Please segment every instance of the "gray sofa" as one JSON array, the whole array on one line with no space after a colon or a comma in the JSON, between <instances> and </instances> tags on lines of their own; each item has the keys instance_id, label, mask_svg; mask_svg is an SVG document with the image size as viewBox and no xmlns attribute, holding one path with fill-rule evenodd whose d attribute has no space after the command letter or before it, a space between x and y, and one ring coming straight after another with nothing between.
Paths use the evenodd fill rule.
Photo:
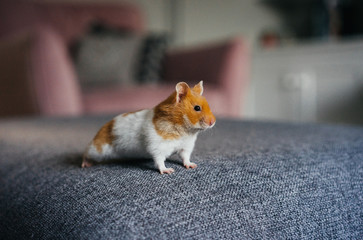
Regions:
<instances>
[{"instance_id":1,"label":"gray sofa","mask_svg":"<svg viewBox=\"0 0 363 240\"><path fill-rule=\"evenodd\" d=\"M112 116L71 118L32 118L20 120L0 120L0 239L363 239L363 127L325 125L238 121L219 119L214 129L199 136L192 158L199 166L195 169L185 169L178 158L173 157L165 164L174 168L176 173L169 175L159 175L151 160L145 159L123 162L112 162L85 169L80 168L82 151L100 126Z\"/></svg>"}]
</instances>

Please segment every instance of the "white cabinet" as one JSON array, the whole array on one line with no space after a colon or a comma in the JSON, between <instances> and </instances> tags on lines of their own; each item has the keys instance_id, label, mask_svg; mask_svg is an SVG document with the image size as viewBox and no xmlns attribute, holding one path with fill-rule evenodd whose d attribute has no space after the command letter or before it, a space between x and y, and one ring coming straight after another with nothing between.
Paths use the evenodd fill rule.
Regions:
<instances>
[{"instance_id":1,"label":"white cabinet","mask_svg":"<svg viewBox=\"0 0 363 240\"><path fill-rule=\"evenodd\" d=\"M363 41L320 44L310 44L294 47L283 47L271 50L256 50L252 55L252 66L250 87L245 108L245 116L249 118L304 122L308 121L331 122L358 123L363 124Z\"/></svg>"}]
</instances>

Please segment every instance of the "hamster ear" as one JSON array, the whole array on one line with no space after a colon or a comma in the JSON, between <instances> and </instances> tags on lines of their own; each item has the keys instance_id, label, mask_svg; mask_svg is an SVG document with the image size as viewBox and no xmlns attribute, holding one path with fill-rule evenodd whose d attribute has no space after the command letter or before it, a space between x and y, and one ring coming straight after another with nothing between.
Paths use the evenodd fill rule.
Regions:
<instances>
[{"instance_id":1,"label":"hamster ear","mask_svg":"<svg viewBox=\"0 0 363 240\"><path fill-rule=\"evenodd\" d=\"M200 95L204 94L203 93L203 89L204 91L203 86L203 81L200 81L198 84L193 87L193 91L199 94Z\"/></svg>"},{"instance_id":2,"label":"hamster ear","mask_svg":"<svg viewBox=\"0 0 363 240\"><path fill-rule=\"evenodd\" d=\"M176 86L176 101L177 103L181 102L182 98L186 96L189 89L189 87L187 83L183 82L179 82Z\"/></svg>"}]
</instances>

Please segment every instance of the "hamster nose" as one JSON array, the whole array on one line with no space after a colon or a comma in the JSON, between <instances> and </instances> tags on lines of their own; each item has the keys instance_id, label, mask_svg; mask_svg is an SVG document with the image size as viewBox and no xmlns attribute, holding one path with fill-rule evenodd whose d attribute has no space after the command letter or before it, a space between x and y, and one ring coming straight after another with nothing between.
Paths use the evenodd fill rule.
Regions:
<instances>
[{"instance_id":1,"label":"hamster nose","mask_svg":"<svg viewBox=\"0 0 363 240\"><path fill-rule=\"evenodd\" d=\"M215 124L215 120L214 119L210 119L209 124L209 126L213 126Z\"/></svg>"}]
</instances>

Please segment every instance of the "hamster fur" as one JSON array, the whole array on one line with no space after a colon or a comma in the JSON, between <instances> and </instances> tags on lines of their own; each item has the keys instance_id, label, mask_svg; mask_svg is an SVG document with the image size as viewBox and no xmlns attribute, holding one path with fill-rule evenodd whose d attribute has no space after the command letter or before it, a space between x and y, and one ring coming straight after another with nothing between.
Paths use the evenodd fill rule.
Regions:
<instances>
[{"instance_id":1,"label":"hamster fur","mask_svg":"<svg viewBox=\"0 0 363 240\"><path fill-rule=\"evenodd\" d=\"M122 114L117 116L101 128L88 146L83 157L82 167L87 167L91 166L96 162L101 162L108 159L118 159L134 157L149 157L153 159L156 166L161 174L174 172L173 168L166 168L165 163L166 158L177 152L182 159L183 163L186 168L195 168L197 164L190 162L190 156L193 150L196 139L199 132L211 128L215 125L216 119L211 111L207 101L202 95L203 91L203 80L191 89L186 82L181 82L176 85L176 89L169 97L152 109L147 109L135 112Z\"/></svg>"}]
</instances>

